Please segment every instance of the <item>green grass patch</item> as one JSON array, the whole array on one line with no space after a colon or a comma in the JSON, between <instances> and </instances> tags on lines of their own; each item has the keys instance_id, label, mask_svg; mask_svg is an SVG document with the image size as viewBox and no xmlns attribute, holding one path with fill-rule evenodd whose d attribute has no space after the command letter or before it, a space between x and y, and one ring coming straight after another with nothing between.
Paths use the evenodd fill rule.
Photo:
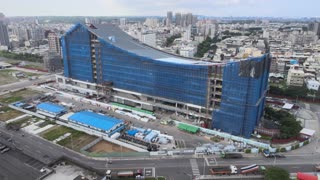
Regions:
<instances>
[{"instance_id":1,"label":"green grass patch","mask_svg":"<svg viewBox=\"0 0 320 180\"><path fill-rule=\"evenodd\" d=\"M23 100L27 98L33 97L33 96L41 94L41 92L29 89L24 89L17 91L13 92L0 96L0 102L3 103L9 104L14 102Z\"/></svg>"},{"instance_id":2,"label":"green grass patch","mask_svg":"<svg viewBox=\"0 0 320 180\"><path fill-rule=\"evenodd\" d=\"M218 137L214 136L216 137L211 137L210 140L216 142L220 142L221 141L220 137Z\"/></svg>"},{"instance_id":3,"label":"green grass patch","mask_svg":"<svg viewBox=\"0 0 320 180\"><path fill-rule=\"evenodd\" d=\"M58 144L62 146L66 146L67 144L71 144L72 142L73 141L80 137L81 136L86 135L84 132L78 131L72 129L73 131L71 133L72 135L58 142Z\"/></svg>"},{"instance_id":4,"label":"green grass patch","mask_svg":"<svg viewBox=\"0 0 320 180\"><path fill-rule=\"evenodd\" d=\"M0 85L3 85L13 83L18 81L18 79L14 77L13 77L11 73L14 72L16 72L16 70L4 69L5 70L0 70Z\"/></svg>"},{"instance_id":5,"label":"green grass patch","mask_svg":"<svg viewBox=\"0 0 320 180\"><path fill-rule=\"evenodd\" d=\"M54 122L49 120L45 120L44 122L38 125L38 127L40 127L41 128L46 126L50 124L56 124Z\"/></svg>"},{"instance_id":6,"label":"green grass patch","mask_svg":"<svg viewBox=\"0 0 320 180\"><path fill-rule=\"evenodd\" d=\"M29 64L22 67L29 68L42 70L46 70L45 69L43 66L37 65L33 65Z\"/></svg>"},{"instance_id":7,"label":"green grass patch","mask_svg":"<svg viewBox=\"0 0 320 180\"><path fill-rule=\"evenodd\" d=\"M7 124L10 125L15 125L21 127L22 125L23 124L28 122L30 118L31 117L28 117L21 119Z\"/></svg>"},{"instance_id":8,"label":"green grass patch","mask_svg":"<svg viewBox=\"0 0 320 180\"><path fill-rule=\"evenodd\" d=\"M268 140L270 140L268 141L272 140L272 137L264 135L259 135L262 137L259 139Z\"/></svg>"},{"instance_id":9,"label":"green grass patch","mask_svg":"<svg viewBox=\"0 0 320 180\"><path fill-rule=\"evenodd\" d=\"M1 111L0 117L0 121L5 121L15 118L24 114L24 113L21 112L6 106L4 106L0 108L0 113Z\"/></svg>"},{"instance_id":10,"label":"green grass patch","mask_svg":"<svg viewBox=\"0 0 320 180\"><path fill-rule=\"evenodd\" d=\"M59 126L59 127L52 130L44 134L43 137L44 138L50 141L52 141L67 133L72 133L74 130L73 129L62 126Z\"/></svg>"}]
</instances>

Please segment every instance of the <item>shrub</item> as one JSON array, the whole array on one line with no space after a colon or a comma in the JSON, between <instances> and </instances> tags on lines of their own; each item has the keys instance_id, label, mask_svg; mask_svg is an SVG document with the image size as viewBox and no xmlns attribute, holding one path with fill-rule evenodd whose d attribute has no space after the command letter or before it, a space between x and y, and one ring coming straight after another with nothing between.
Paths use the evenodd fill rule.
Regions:
<instances>
[{"instance_id":1,"label":"shrub","mask_svg":"<svg viewBox=\"0 0 320 180\"><path fill-rule=\"evenodd\" d=\"M300 147L299 144L297 144L294 146L296 150L297 149Z\"/></svg>"},{"instance_id":2,"label":"shrub","mask_svg":"<svg viewBox=\"0 0 320 180\"><path fill-rule=\"evenodd\" d=\"M280 150L278 147L276 150L277 153L281 151Z\"/></svg>"},{"instance_id":3,"label":"shrub","mask_svg":"<svg viewBox=\"0 0 320 180\"><path fill-rule=\"evenodd\" d=\"M245 153L251 153L251 149L247 149L246 148Z\"/></svg>"},{"instance_id":4,"label":"shrub","mask_svg":"<svg viewBox=\"0 0 320 180\"><path fill-rule=\"evenodd\" d=\"M309 144L309 141L304 141L303 145L305 145Z\"/></svg>"},{"instance_id":5,"label":"shrub","mask_svg":"<svg viewBox=\"0 0 320 180\"><path fill-rule=\"evenodd\" d=\"M281 148L280 151L281 152L286 152L286 149L285 148Z\"/></svg>"}]
</instances>

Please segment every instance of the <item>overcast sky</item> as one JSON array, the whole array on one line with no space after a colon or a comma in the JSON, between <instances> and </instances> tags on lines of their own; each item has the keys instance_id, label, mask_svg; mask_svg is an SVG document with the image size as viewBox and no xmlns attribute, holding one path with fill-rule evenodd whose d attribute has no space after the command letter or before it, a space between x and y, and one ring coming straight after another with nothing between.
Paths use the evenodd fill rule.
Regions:
<instances>
[{"instance_id":1,"label":"overcast sky","mask_svg":"<svg viewBox=\"0 0 320 180\"><path fill-rule=\"evenodd\" d=\"M7 16L45 16L49 15L60 16L166 16L166 11L183 12L191 12L198 15L219 16L261 16L284 17L320 17L320 0L1 0L0 5L0 12L3 12Z\"/></svg>"}]
</instances>

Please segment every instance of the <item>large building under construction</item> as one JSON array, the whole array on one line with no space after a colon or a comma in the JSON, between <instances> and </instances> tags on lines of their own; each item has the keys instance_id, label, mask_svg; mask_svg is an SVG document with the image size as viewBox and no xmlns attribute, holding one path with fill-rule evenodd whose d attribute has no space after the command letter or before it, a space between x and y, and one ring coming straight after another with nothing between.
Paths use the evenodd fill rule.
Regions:
<instances>
[{"instance_id":1,"label":"large building under construction","mask_svg":"<svg viewBox=\"0 0 320 180\"><path fill-rule=\"evenodd\" d=\"M57 76L57 80L61 86L84 93L107 97L110 101L156 112L164 112L200 123L210 128L217 129L239 136L249 137L258 123L263 113L270 62L268 54L259 57L225 63L213 63L190 59L163 52L141 43L124 32L114 25L109 24L93 25L75 24L61 39L64 63L64 76Z\"/></svg>"}]
</instances>

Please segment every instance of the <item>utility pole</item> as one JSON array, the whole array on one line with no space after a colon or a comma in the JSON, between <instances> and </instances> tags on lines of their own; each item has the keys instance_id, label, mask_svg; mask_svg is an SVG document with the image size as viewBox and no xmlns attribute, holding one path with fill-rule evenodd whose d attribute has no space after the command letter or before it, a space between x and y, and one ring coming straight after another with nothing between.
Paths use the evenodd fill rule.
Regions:
<instances>
[{"instance_id":1,"label":"utility pole","mask_svg":"<svg viewBox=\"0 0 320 180\"><path fill-rule=\"evenodd\" d=\"M206 162L205 164L206 160L204 157L204 164L203 175L205 175L205 170L206 164L205 166Z\"/></svg>"}]
</instances>

